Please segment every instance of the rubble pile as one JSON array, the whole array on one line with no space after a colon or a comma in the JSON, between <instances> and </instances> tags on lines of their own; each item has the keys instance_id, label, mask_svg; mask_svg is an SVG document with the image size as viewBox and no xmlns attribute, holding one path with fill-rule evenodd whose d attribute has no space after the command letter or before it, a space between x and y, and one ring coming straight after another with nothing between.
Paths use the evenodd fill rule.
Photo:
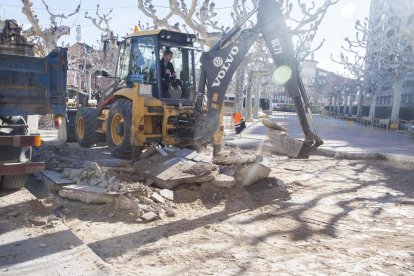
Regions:
<instances>
[{"instance_id":1,"label":"rubble pile","mask_svg":"<svg viewBox=\"0 0 414 276\"><path fill-rule=\"evenodd\" d=\"M113 204L115 211L127 211L136 215L138 220L150 221L168 216L175 216L174 193L173 189L180 185L208 185L221 188L231 188L236 185L247 186L261 179L268 177L270 170L261 157L241 150L237 148L229 148L223 151L220 155L213 158L211 148L197 153L193 150L170 147L161 148L153 145L143 152L140 159L134 163L133 167L123 160L105 157L95 162L87 160L87 156L83 149L74 152L70 145L63 144L42 149L42 154L51 170L44 173L45 177L54 178L53 182L56 184L59 196L88 203L103 204Z\"/></svg>"},{"instance_id":2,"label":"rubble pile","mask_svg":"<svg viewBox=\"0 0 414 276\"><path fill-rule=\"evenodd\" d=\"M145 155L146 158L135 162L134 167L136 172L143 177L153 179L157 186L170 189L182 184L195 184L210 183L218 187L231 188L238 182L243 186L247 186L263 178L267 178L270 172L270 168L264 164L262 158L253 154L247 153L236 148L231 148L227 151L223 151L220 155L213 158L208 152L202 152L198 153L194 150L173 148L169 147L162 155L152 150L152 155Z\"/></svg>"},{"instance_id":3,"label":"rubble pile","mask_svg":"<svg viewBox=\"0 0 414 276\"><path fill-rule=\"evenodd\" d=\"M146 221L150 221L161 218L165 216L175 216L174 210L175 206L173 202L174 198L174 192L167 189L159 189L148 186L140 182L129 182L121 180L119 176L108 168L100 167L96 162L84 161L81 169L75 168L65 168L61 174L63 178L72 180L75 184L62 187L58 193L62 197L89 203L113 204L116 211L126 211L134 213L140 220Z\"/></svg>"}]
</instances>

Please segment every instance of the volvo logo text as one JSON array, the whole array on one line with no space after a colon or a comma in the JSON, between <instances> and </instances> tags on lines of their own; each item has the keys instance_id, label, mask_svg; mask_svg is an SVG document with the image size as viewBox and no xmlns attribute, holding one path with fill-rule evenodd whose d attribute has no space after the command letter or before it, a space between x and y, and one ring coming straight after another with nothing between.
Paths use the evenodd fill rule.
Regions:
<instances>
[{"instance_id":1,"label":"volvo logo text","mask_svg":"<svg viewBox=\"0 0 414 276\"><path fill-rule=\"evenodd\" d=\"M221 81L225 76L231 65L231 64L234 60L234 56L238 53L239 49L238 46L234 46L231 50L223 65L214 81L212 85L212 87L219 86L221 82Z\"/></svg>"}]
</instances>

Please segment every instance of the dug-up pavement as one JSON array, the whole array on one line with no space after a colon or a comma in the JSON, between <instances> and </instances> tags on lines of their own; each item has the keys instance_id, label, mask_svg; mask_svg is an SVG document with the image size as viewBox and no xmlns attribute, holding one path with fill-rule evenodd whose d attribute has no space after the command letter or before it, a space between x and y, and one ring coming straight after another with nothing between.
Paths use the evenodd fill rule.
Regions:
<instances>
[{"instance_id":1,"label":"dug-up pavement","mask_svg":"<svg viewBox=\"0 0 414 276\"><path fill-rule=\"evenodd\" d=\"M191 174L198 175L186 183L174 182L180 175L171 175L154 178L145 173L137 174L135 170L146 171L144 164L154 168L165 162L160 151L151 156L152 162L136 162L134 167L111 158L105 147L84 149L72 144L51 145L41 148L36 154L46 161L48 171L58 174L63 187L50 186L46 177L38 175L32 177L27 187L38 198L20 202L5 207L3 198L14 194L2 194L1 222L14 226L0 232L0 272L5 273L22 264L13 259L20 246L34 240L33 252L24 256L33 262L69 250L85 248L98 259L91 258L92 268L84 273L128 275L230 275L251 274L255 275L292 274L379 274L406 275L414 273L414 206L413 165L379 160L336 159L332 157L315 155L306 160L289 159L274 152L267 142L258 150L246 150L230 149L230 157L244 160L240 166L217 164L212 167L192 168ZM75 241L69 242L57 252L41 253L51 247L51 242L38 242L42 238L49 237L49 231L60 233L66 231L61 226L73 233ZM243 181L247 178L245 161L255 155L254 164L260 164L269 169L267 176L247 185ZM89 189L81 199L67 196L77 190L77 184L109 197L91 197ZM57 270L49 275L79 274L74 266L67 270ZM212 148L207 148L196 156L210 158ZM20 231L25 233L9 243L6 238ZM47 210L40 213L27 203L34 203ZM181 159L173 164L186 167L188 162L180 163ZM148 213L153 213L155 217L144 217ZM19 210L18 215L13 214L14 209ZM250 166L248 172L254 171Z\"/></svg>"}]
</instances>

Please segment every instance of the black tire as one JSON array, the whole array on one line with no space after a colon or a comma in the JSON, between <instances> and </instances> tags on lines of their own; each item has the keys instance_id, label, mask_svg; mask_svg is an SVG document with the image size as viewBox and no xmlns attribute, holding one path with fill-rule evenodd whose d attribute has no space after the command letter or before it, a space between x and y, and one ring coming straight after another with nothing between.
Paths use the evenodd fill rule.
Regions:
<instances>
[{"instance_id":1,"label":"black tire","mask_svg":"<svg viewBox=\"0 0 414 276\"><path fill-rule=\"evenodd\" d=\"M91 147L99 142L99 135L96 131L99 125L99 122L97 118L98 114L98 110L95 108L86 107L78 110L76 116L75 132L76 138L80 146L85 147Z\"/></svg>"},{"instance_id":2,"label":"black tire","mask_svg":"<svg viewBox=\"0 0 414 276\"><path fill-rule=\"evenodd\" d=\"M1 189L4 190L18 190L24 187L26 183L28 178L28 174L22 174L20 175L7 175L3 176L1 183Z\"/></svg>"},{"instance_id":3,"label":"black tire","mask_svg":"<svg viewBox=\"0 0 414 276\"><path fill-rule=\"evenodd\" d=\"M67 113L66 130L67 128L67 142L76 142L77 140L75 132L76 120L77 111L75 110L68 110Z\"/></svg>"},{"instance_id":4,"label":"black tire","mask_svg":"<svg viewBox=\"0 0 414 276\"><path fill-rule=\"evenodd\" d=\"M106 140L110 151L113 156L120 158L130 158L131 156L132 148L130 142L132 123L132 103L129 99L121 98L116 101L111 107L108 117L106 129Z\"/></svg>"}]
</instances>

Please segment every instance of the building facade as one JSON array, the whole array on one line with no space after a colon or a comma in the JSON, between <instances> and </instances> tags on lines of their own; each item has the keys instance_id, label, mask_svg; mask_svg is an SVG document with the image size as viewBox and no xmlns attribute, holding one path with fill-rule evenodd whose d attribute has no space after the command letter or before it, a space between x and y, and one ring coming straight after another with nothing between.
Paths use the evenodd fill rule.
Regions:
<instances>
[{"instance_id":1,"label":"building facade","mask_svg":"<svg viewBox=\"0 0 414 276\"><path fill-rule=\"evenodd\" d=\"M373 118L390 118L393 122L397 122L402 119L407 120L414 120L414 69L413 71L414 59L413 49L414 43L414 0L372 0L371 3L369 19L369 32L366 56L366 64L365 73L367 82L364 96L370 99L370 112L369 116Z\"/></svg>"}]
</instances>

